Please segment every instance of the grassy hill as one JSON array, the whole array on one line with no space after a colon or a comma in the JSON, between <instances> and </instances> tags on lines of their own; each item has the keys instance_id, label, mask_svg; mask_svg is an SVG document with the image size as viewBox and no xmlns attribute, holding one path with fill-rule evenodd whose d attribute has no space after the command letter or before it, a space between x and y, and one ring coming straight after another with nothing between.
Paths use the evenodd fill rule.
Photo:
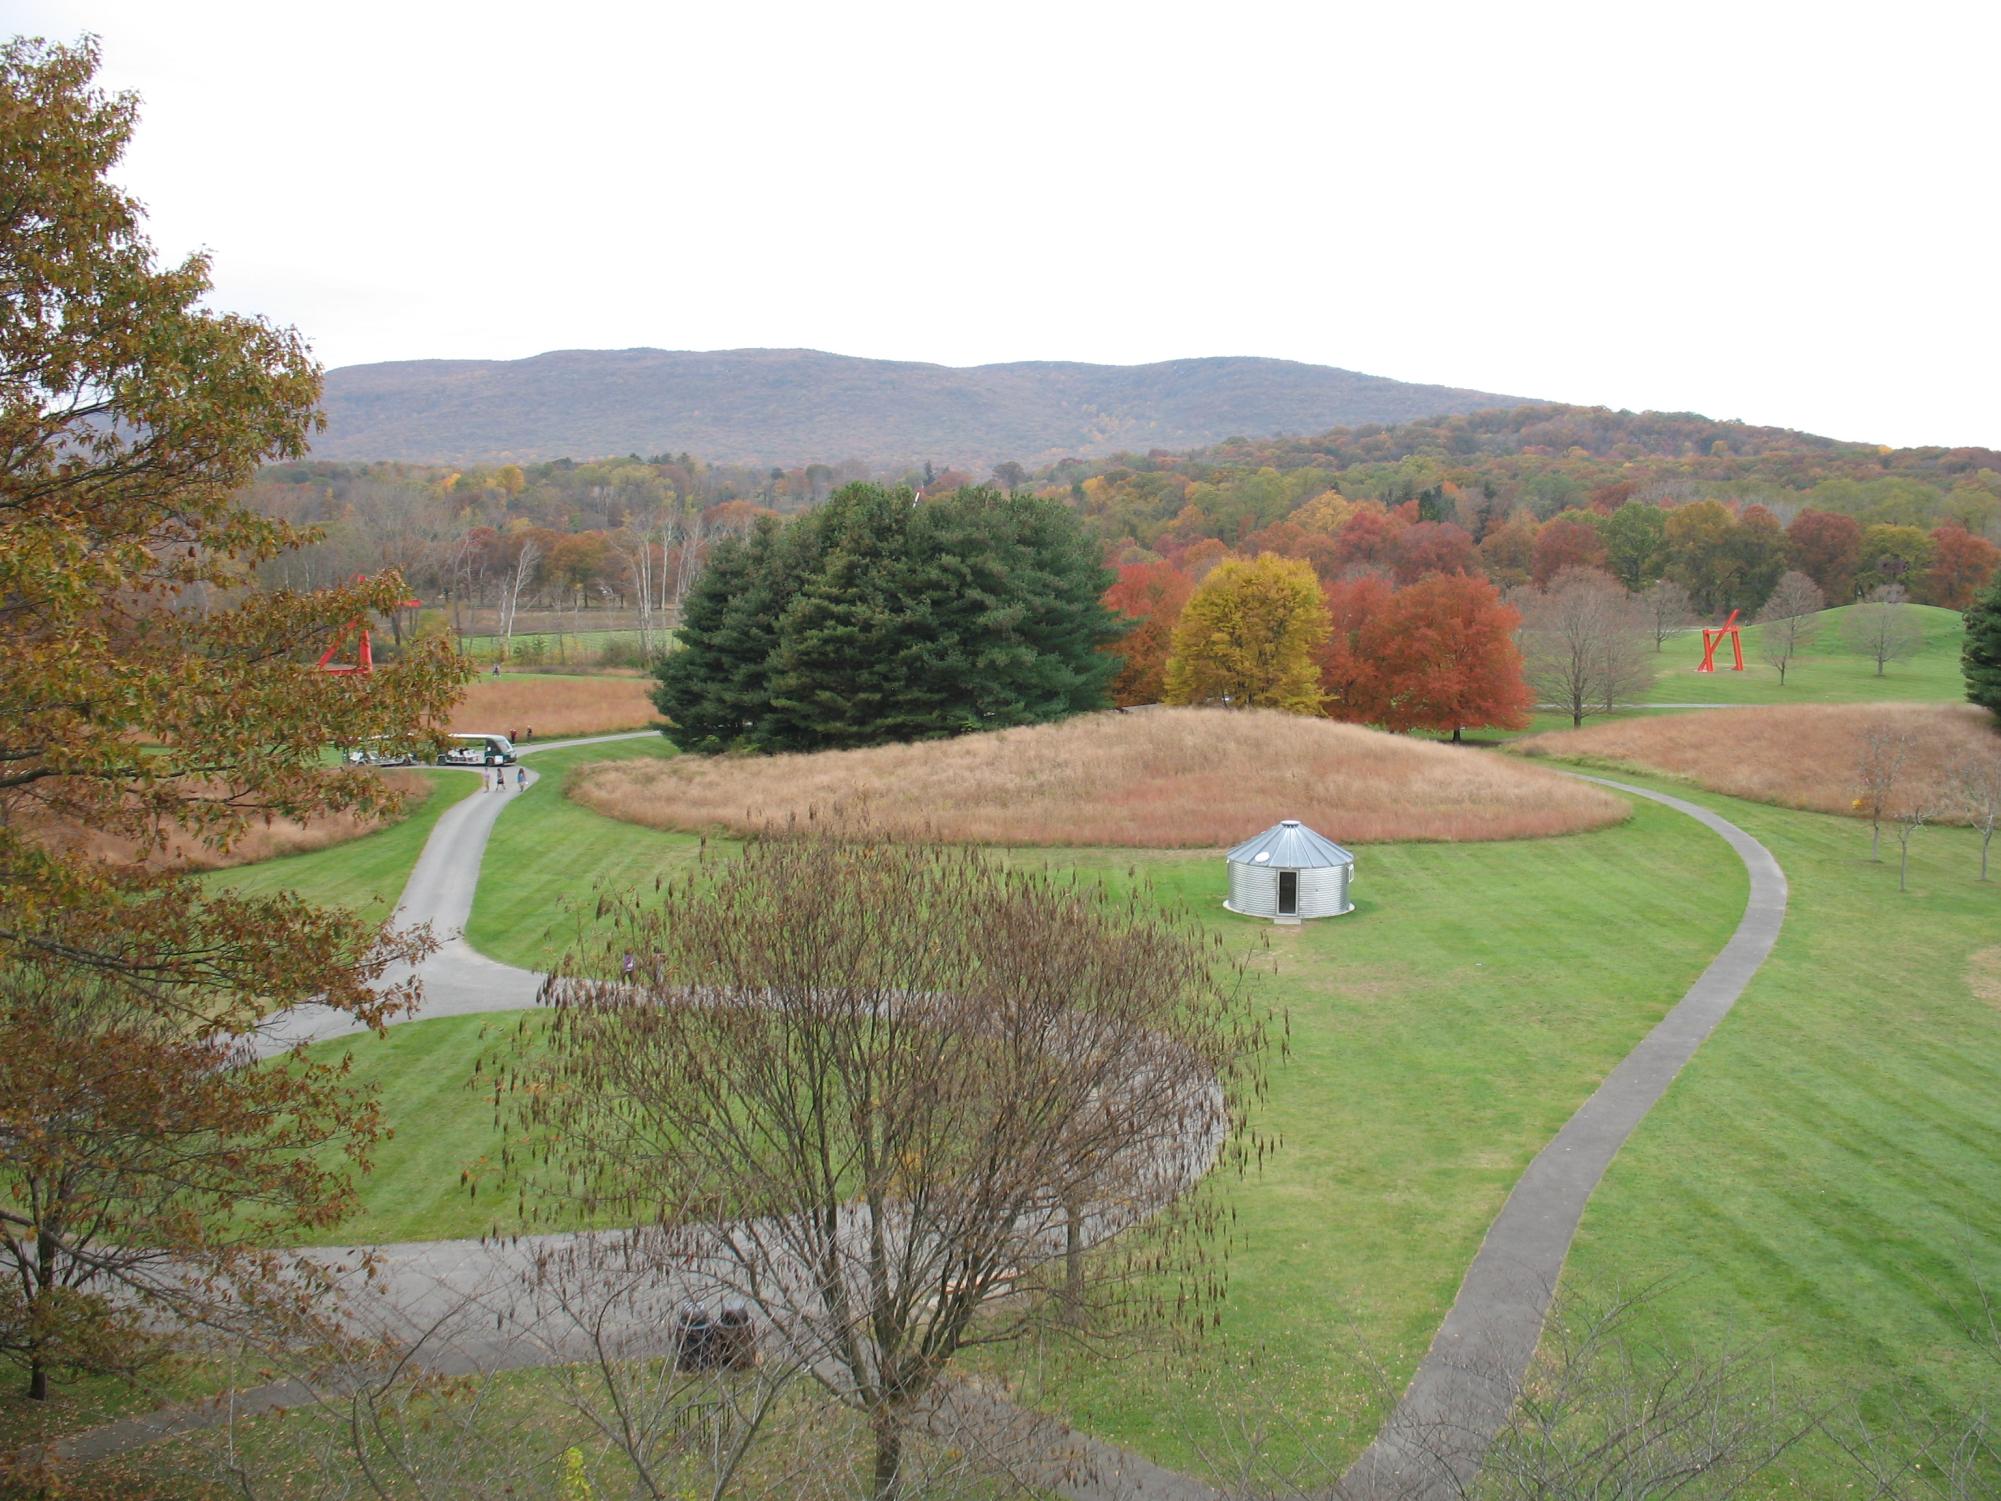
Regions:
<instances>
[{"instance_id":1,"label":"grassy hill","mask_svg":"<svg viewBox=\"0 0 2001 1501\"><path fill-rule=\"evenodd\" d=\"M1748 627L1742 634L1747 669L1741 674L1724 668L1712 674L1698 673L1702 640L1696 631L1667 642L1661 654L1660 674L1648 700L1654 703L1737 704L1852 703L1897 700L1934 702L1963 701L1966 691L1960 661L1965 625L1959 612L1928 606L1908 606L1923 629L1923 641L1914 657L1886 664L1879 676L1874 659L1852 651L1843 638L1843 624L1854 605L1821 612L1819 634L1811 650L1789 667L1783 688L1776 672L1760 655L1761 627ZM1719 651L1719 662L1729 663L1728 644Z\"/></svg>"},{"instance_id":2,"label":"grassy hill","mask_svg":"<svg viewBox=\"0 0 2001 1501\"><path fill-rule=\"evenodd\" d=\"M1009 459L1032 463L1163 447L1191 447L1238 435L1316 432L1341 424L1386 423L1516 403L1516 398L1457 388L1407 383L1323 366L1260 358L1203 358L1134 366L1033 362L964 367L855 358L807 350L679 351L556 351L517 361L407 361L347 367L328 372L325 396L328 429L313 445L317 458L493 463L691 451L710 461L790 465L853 459L884 467L923 462L983 466Z\"/></svg>"}]
</instances>

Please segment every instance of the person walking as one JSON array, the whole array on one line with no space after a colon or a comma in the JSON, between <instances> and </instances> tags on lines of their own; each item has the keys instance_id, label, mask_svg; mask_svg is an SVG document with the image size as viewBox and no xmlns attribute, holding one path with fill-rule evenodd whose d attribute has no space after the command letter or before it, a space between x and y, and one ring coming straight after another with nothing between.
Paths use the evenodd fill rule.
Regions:
<instances>
[{"instance_id":1,"label":"person walking","mask_svg":"<svg viewBox=\"0 0 2001 1501\"><path fill-rule=\"evenodd\" d=\"M517 792L525 791L525 768L517 764L516 771L516 782Z\"/></svg>"}]
</instances>

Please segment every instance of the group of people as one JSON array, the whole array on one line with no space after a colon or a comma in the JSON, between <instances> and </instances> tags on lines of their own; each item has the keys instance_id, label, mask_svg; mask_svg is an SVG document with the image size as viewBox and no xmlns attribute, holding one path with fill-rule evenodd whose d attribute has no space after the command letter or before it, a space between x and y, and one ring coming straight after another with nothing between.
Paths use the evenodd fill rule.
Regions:
<instances>
[{"instance_id":1,"label":"group of people","mask_svg":"<svg viewBox=\"0 0 2001 1501\"><path fill-rule=\"evenodd\" d=\"M494 766L492 780L488 785L487 790L495 792L504 792L506 788L507 770L505 766ZM517 791L524 791L526 782L525 766L515 765L515 782Z\"/></svg>"},{"instance_id":2,"label":"group of people","mask_svg":"<svg viewBox=\"0 0 2001 1501\"><path fill-rule=\"evenodd\" d=\"M533 737L532 725L517 731L510 729L508 736L509 743L524 743L531 742Z\"/></svg>"}]
</instances>

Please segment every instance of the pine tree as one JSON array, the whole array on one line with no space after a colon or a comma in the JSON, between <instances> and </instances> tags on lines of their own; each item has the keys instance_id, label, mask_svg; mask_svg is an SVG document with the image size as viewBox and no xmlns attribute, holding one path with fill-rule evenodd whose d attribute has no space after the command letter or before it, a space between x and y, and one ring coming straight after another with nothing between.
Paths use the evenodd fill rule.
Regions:
<instances>
[{"instance_id":1,"label":"pine tree","mask_svg":"<svg viewBox=\"0 0 2001 1501\"><path fill-rule=\"evenodd\" d=\"M1964 614L1966 633L1962 659L1969 701L2001 715L2001 578L1997 578Z\"/></svg>"},{"instance_id":2,"label":"pine tree","mask_svg":"<svg viewBox=\"0 0 2001 1501\"><path fill-rule=\"evenodd\" d=\"M1119 659L1100 650L1119 636L1118 620L1100 599L1112 575L1076 516L1054 502L974 487L918 504L909 490L859 484L845 487L817 511L783 526L767 521L746 545L723 544L688 601L682 635L686 647L661 665L656 703L673 722L668 735L687 750L807 750L919 739L1038 722L1102 706Z\"/></svg>"}]
</instances>

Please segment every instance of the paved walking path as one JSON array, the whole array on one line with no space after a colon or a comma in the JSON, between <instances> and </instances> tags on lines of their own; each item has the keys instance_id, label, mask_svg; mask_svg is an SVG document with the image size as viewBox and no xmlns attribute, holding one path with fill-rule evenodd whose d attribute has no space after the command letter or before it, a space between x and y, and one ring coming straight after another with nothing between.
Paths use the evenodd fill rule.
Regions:
<instances>
[{"instance_id":1,"label":"paved walking path","mask_svg":"<svg viewBox=\"0 0 2001 1501\"><path fill-rule=\"evenodd\" d=\"M1462 1498L1503 1422L1541 1336L1543 1324L1584 1207L1619 1148L1735 1002L1777 940L1788 901L1785 875L1768 848L1726 819L1690 801L1606 778L1589 776L1582 779L1654 801L1700 821L1730 843L1751 876L1746 910L1732 938L1681 1000L1618 1065L1523 1174L1491 1228L1409 1389L1375 1441L1345 1476L1337 1493L1344 1500Z\"/></svg>"},{"instance_id":2,"label":"paved walking path","mask_svg":"<svg viewBox=\"0 0 2001 1501\"><path fill-rule=\"evenodd\" d=\"M529 770L525 791L517 791L511 776L502 792L483 791L466 796L440 816L410 875L391 923L400 928L429 923L441 947L422 964L423 992L421 1007L396 1022L533 1007L545 977L496 961L474 951L462 935L471 912L486 845L499 814L538 784L539 775ZM320 1005L303 1005L272 1017L253 1042L256 1057L271 1057L302 1043L351 1034L364 1029L347 1013ZM657 731L636 732L550 741L516 748L522 757L573 747L652 737ZM396 984L411 977L409 966L398 966L384 981Z\"/></svg>"},{"instance_id":3,"label":"paved walking path","mask_svg":"<svg viewBox=\"0 0 2001 1501\"><path fill-rule=\"evenodd\" d=\"M1489 1231L1429 1352L1388 1423L1336 1489L1340 1501L1463 1497L1536 1347L1561 1268L1587 1200L1623 1142L1730 1008L1772 948L1786 911L1786 878L1768 849L1726 819L1692 802L1603 777L1582 778L1674 808L1713 829L1736 851L1750 875L1750 899L1734 936L1683 998L1616 1068L1527 1169ZM579 1359L584 1353L530 1290L537 1262L623 1231L497 1240L431 1242L373 1248L381 1270L370 1305L383 1324L417 1336L457 1309L466 1338L437 1344L451 1362L486 1368ZM483 852L495 820L517 793L470 795L441 816L412 873L396 916L403 923L430 921L445 943L424 966L424 1004L404 1020L530 1007L544 977L479 956L462 940ZM1215 1501L1208 1485L1019 1410L978 1388L960 1387L950 1400L1000 1430L1018 1431L1040 1483L1078 1501L1147 1495L1169 1501ZM105 1458L183 1431L300 1400L299 1383L287 1382L109 1424L51 1446L72 1460ZM269 1050L356 1030L349 1017L311 1006L284 1015ZM632 1322L659 1330L686 1288L656 1289ZM364 1247L315 1252L331 1265L360 1261ZM631 737L607 736L530 746L523 754Z\"/></svg>"}]
</instances>

